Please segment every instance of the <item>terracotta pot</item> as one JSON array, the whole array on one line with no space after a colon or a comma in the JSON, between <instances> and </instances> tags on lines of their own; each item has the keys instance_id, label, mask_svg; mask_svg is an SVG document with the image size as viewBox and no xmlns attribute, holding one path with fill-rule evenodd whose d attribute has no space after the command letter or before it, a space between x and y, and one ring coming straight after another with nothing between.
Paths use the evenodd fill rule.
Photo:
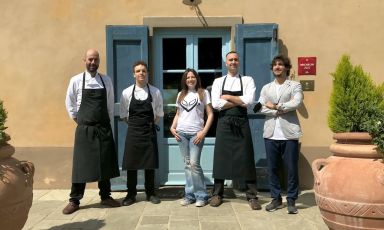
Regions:
<instances>
[{"instance_id":1,"label":"terracotta pot","mask_svg":"<svg viewBox=\"0 0 384 230\"><path fill-rule=\"evenodd\" d=\"M32 204L33 197L32 192L34 169L32 162L20 161L10 156L15 152L13 147L9 145L4 146L0 147L0 202L1 206L0 211L0 228L10 230L22 229L28 217L28 213Z\"/></svg>"},{"instance_id":2,"label":"terracotta pot","mask_svg":"<svg viewBox=\"0 0 384 230\"><path fill-rule=\"evenodd\" d=\"M379 154L376 150L376 146L371 144L371 138L368 133L338 133L333 136L338 141L330 146L330 150L334 155L326 159L317 159L312 164L312 168L315 179L314 187L316 202L321 212L324 221L330 229L384 229L384 163Z\"/></svg>"}]
</instances>

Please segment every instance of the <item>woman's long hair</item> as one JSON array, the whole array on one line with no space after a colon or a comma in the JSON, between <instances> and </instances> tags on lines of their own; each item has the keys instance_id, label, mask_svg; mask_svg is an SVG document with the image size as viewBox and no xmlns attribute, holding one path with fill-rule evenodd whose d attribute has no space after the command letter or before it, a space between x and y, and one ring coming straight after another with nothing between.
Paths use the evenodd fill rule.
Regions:
<instances>
[{"instance_id":1,"label":"woman's long hair","mask_svg":"<svg viewBox=\"0 0 384 230\"><path fill-rule=\"evenodd\" d=\"M199 96L200 101L203 101L205 96L205 94L204 90L201 85L201 79L197 72L193 69L189 68L187 68L183 74L181 80L181 92L177 102L180 103L184 99L188 92L188 87L186 83L188 73L191 72L193 73L196 78L196 84L195 89L197 92Z\"/></svg>"}]
</instances>

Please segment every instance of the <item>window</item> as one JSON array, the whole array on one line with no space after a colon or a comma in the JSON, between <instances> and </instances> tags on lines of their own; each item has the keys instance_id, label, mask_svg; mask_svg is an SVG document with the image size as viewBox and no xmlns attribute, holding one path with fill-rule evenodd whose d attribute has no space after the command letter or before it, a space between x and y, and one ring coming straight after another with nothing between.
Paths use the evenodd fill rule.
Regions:
<instances>
[{"instance_id":1,"label":"window","mask_svg":"<svg viewBox=\"0 0 384 230\"><path fill-rule=\"evenodd\" d=\"M161 59L158 68L158 73L163 76L160 76L164 100L164 125L163 134L164 138L174 137L169 130L172 124L176 111L176 101L177 95L180 90L181 78L186 68L193 68L198 72L201 78L203 88L208 89L212 84L215 78L224 74L225 67L223 57L228 50L229 44L229 30L224 30L216 31L212 33L208 32L207 33L195 30L184 33L177 31L165 32L159 37L158 44L160 47L154 51L161 53ZM215 137L216 123L215 121L206 137ZM214 117L217 121L217 116Z\"/></svg>"}]
</instances>

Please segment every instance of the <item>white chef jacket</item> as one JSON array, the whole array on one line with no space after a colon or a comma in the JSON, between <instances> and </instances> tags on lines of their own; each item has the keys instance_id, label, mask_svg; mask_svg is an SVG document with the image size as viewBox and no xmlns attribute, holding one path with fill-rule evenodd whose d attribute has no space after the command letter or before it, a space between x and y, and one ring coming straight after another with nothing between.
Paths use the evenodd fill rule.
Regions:
<instances>
[{"instance_id":1,"label":"white chef jacket","mask_svg":"<svg viewBox=\"0 0 384 230\"><path fill-rule=\"evenodd\" d=\"M148 83L149 86L152 98L152 105L154 116L154 118L158 117L162 117L164 116L163 107L163 101L160 90L153 86L149 84ZM132 96L133 86L135 85L132 85L127 88L123 90L120 100L120 118L124 119L128 119L129 117L129 108ZM148 95L148 89L146 84L144 88L141 88L137 85L136 84L134 95L135 93L135 98L139 100L143 100L147 99Z\"/></svg>"},{"instance_id":2,"label":"white chef jacket","mask_svg":"<svg viewBox=\"0 0 384 230\"><path fill-rule=\"evenodd\" d=\"M241 89L239 74L232 76L229 73L225 76L223 76L214 80L212 87L211 95L213 109L214 108L220 111L227 102L226 100L219 98L222 94L222 87L225 77L226 77L225 85L223 90L232 91L240 91ZM240 98L246 106L251 106L254 102L256 87L253 78L249 76L245 76L241 75L241 79L243 86L243 96L239 96Z\"/></svg>"},{"instance_id":3,"label":"white chef jacket","mask_svg":"<svg viewBox=\"0 0 384 230\"><path fill-rule=\"evenodd\" d=\"M82 98L83 72L76 75L71 78L67 91L65 102L68 113L71 118L76 118L80 107ZM106 89L107 95L107 106L109 117L112 122L114 113L114 96L113 85L111 80L109 76L98 73L93 77L85 70L85 89L97 89L104 88L100 77L102 77Z\"/></svg>"}]
</instances>

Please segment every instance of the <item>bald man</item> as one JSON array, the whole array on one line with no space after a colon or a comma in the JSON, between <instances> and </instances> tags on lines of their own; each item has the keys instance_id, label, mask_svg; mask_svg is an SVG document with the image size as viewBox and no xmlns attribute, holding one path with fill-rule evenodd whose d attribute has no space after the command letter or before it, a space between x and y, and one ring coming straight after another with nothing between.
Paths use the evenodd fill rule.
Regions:
<instances>
[{"instance_id":1,"label":"bald man","mask_svg":"<svg viewBox=\"0 0 384 230\"><path fill-rule=\"evenodd\" d=\"M99 66L100 60L98 51L90 48L86 53L83 60L85 64L86 70L71 78L67 91L65 103L69 115L77 124L74 145L72 176L72 184L69 203L63 210L63 214L70 214L80 209L80 201L84 194L86 183L97 181L100 190L101 204L112 207L117 207L121 204L111 197L111 189L110 178L119 176L118 160L110 123L113 117L114 105L114 93L111 79L107 76L97 72Z\"/></svg>"}]
</instances>

